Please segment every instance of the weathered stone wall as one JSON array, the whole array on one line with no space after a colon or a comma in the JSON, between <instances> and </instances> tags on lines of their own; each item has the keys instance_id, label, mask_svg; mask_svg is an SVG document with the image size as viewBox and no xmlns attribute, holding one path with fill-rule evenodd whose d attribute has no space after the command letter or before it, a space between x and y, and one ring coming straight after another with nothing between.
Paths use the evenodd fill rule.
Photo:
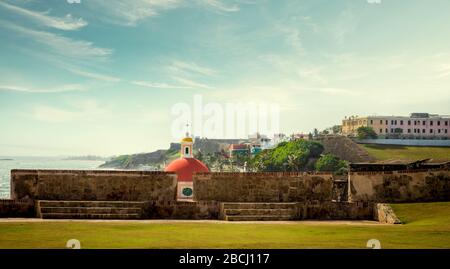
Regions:
<instances>
[{"instance_id":1,"label":"weathered stone wall","mask_svg":"<svg viewBox=\"0 0 450 269\"><path fill-rule=\"evenodd\" d=\"M331 201L333 196L333 176L328 173L319 173L315 174L305 173L284 173L202 173L194 175L194 200L199 201L245 202L288 202L311 201Z\"/></svg>"},{"instance_id":2,"label":"weathered stone wall","mask_svg":"<svg viewBox=\"0 0 450 269\"><path fill-rule=\"evenodd\" d=\"M5 199L7 200L0 199L0 218L17 217L34 217L35 215L35 206L34 201L30 200L19 200Z\"/></svg>"},{"instance_id":3,"label":"weathered stone wall","mask_svg":"<svg viewBox=\"0 0 450 269\"><path fill-rule=\"evenodd\" d=\"M401 224L401 222L398 218L393 210L389 204L378 203L374 205L373 214L373 218L381 223L392 224Z\"/></svg>"},{"instance_id":4,"label":"weathered stone wall","mask_svg":"<svg viewBox=\"0 0 450 269\"><path fill-rule=\"evenodd\" d=\"M327 202L323 202L309 203L298 203L298 219L302 220L304 219L327 220L366 220L373 219L373 204L364 202L349 203L347 202Z\"/></svg>"},{"instance_id":5,"label":"weathered stone wall","mask_svg":"<svg viewBox=\"0 0 450 269\"><path fill-rule=\"evenodd\" d=\"M87 200L124 201L174 201L176 197L176 175L171 173L146 171L117 171L95 170L11 170L11 198L16 199L49 200Z\"/></svg>"},{"instance_id":6,"label":"weathered stone wall","mask_svg":"<svg viewBox=\"0 0 450 269\"><path fill-rule=\"evenodd\" d=\"M218 202L214 201L184 202L186 201L165 201L163 202L149 202L145 208L144 218L153 219L218 219L220 206Z\"/></svg>"},{"instance_id":7,"label":"weathered stone wall","mask_svg":"<svg viewBox=\"0 0 450 269\"><path fill-rule=\"evenodd\" d=\"M413 171L359 172L351 172L349 175L349 201L393 202L410 202L433 201L450 201L450 170L426 170L418 171Z\"/></svg>"}]
</instances>

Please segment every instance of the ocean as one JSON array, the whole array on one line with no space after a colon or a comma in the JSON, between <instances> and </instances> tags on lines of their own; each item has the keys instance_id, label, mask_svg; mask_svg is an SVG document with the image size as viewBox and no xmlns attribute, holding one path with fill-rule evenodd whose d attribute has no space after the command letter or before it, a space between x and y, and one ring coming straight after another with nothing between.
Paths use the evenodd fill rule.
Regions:
<instances>
[{"instance_id":1,"label":"ocean","mask_svg":"<svg viewBox=\"0 0 450 269\"><path fill-rule=\"evenodd\" d=\"M10 173L11 169L97 169L99 165L103 164L105 161L79 160L64 160L65 157L0 157L0 199L6 199L10 198ZM10 160L4 160L6 159L12 159Z\"/></svg>"}]
</instances>

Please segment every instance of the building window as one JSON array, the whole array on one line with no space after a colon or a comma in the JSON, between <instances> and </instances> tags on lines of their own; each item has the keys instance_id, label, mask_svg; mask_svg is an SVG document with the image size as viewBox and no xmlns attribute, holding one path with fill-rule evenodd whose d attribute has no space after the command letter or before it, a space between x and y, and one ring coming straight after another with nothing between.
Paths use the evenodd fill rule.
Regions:
<instances>
[{"instance_id":1,"label":"building window","mask_svg":"<svg viewBox=\"0 0 450 269\"><path fill-rule=\"evenodd\" d=\"M445 121L445 126L448 126L448 121Z\"/></svg>"},{"instance_id":2,"label":"building window","mask_svg":"<svg viewBox=\"0 0 450 269\"><path fill-rule=\"evenodd\" d=\"M400 125L403 125L403 120L401 120L400 123Z\"/></svg>"},{"instance_id":3,"label":"building window","mask_svg":"<svg viewBox=\"0 0 450 269\"><path fill-rule=\"evenodd\" d=\"M408 125L411 125L411 121L409 119L408 121Z\"/></svg>"},{"instance_id":4,"label":"building window","mask_svg":"<svg viewBox=\"0 0 450 269\"><path fill-rule=\"evenodd\" d=\"M379 129L379 132L382 133L382 129Z\"/></svg>"},{"instance_id":5,"label":"building window","mask_svg":"<svg viewBox=\"0 0 450 269\"><path fill-rule=\"evenodd\" d=\"M430 133L433 133L433 129L430 129Z\"/></svg>"},{"instance_id":6,"label":"building window","mask_svg":"<svg viewBox=\"0 0 450 269\"><path fill-rule=\"evenodd\" d=\"M388 120L386 120L385 122L386 126L388 124Z\"/></svg>"},{"instance_id":7,"label":"building window","mask_svg":"<svg viewBox=\"0 0 450 269\"><path fill-rule=\"evenodd\" d=\"M189 147L185 147L185 155L189 155Z\"/></svg>"},{"instance_id":8,"label":"building window","mask_svg":"<svg viewBox=\"0 0 450 269\"><path fill-rule=\"evenodd\" d=\"M407 132L410 133L411 133L411 129L407 129Z\"/></svg>"},{"instance_id":9,"label":"building window","mask_svg":"<svg viewBox=\"0 0 450 269\"><path fill-rule=\"evenodd\" d=\"M447 133L447 129L445 129L445 133Z\"/></svg>"},{"instance_id":10,"label":"building window","mask_svg":"<svg viewBox=\"0 0 450 269\"><path fill-rule=\"evenodd\" d=\"M395 132L393 130L392 127L390 132L393 133Z\"/></svg>"},{"instance_id":11,"label":"building window","mask_svg":"<svg viewBox=\"0 0 450 269\"><path fill-rule=\"evenodd\" d=\"M370 120L370 124L372 125L373 124L373 120Z\"/></svg>"},{"instance_id":12,"label":"building window","mask_svg":"<svg viewBox=\"0 0 450 269\"><path fill-rule=\"evenodd\" d=\"M380 119L380 125L384 124L383 123L382 119L381 121Z\"/></svg>"},{"instance_id":13,"label":"building window","mask_svg":"<svg viewBox=\"0 0 450 269\"><path fill-rule=\"evenodd\" d=\"M437 125L440 126L440 121L437 121Z\"/></svg>"},{"instance_id":14,"label":"building window","mask_svg":"<svg viewBox=\"0 0 450 269\"><path fill-rule=\"evenodd\" d=\"M424 129L422 129L422 133L425 133L427 131Z\"/></svg>"},{"instance_id":15,"label":"building window","mask_svg":"<svg viewBox=\"0 0 450 269\"><path fill-rule=\"evenodd\" d=\"M430 121L430 125L433 126L433 121Z\"/></svg>"},{"instance_id":16,"label":"building window","mask_svg":"<svg viewBox=\"0 0 450 269\"><path fill-rule=\"evenodd\" d=\"M423 120L422 125L426 125L426 122L424 121Z\"/></svg>"},{"instance_id":17,"label":"building window","mask_svg":"<svg viewBox=\"0 0 450 269\"><path fill-rule=\"evenodd\" d=\"M394 125L394 121L392 119L391 121L391 125Z\"/></svg>"},{"instance_id":18,"label":"building window","mask_svg":"<svg viewBox=\"0 0 450 269\"><path fill-rule=\"evenodd\" d=\"M441 129L438 129L438 133L440 134L441 133Z\"/></svg>"},{"instance_id":19,"label":"building window","mask_svg":"<svg viewBox=\"0 0 450 269\"><path fill-rule=\"evenodd\" d=\"M385 132L386 133L388 133L388 129L386 127Z\"/></svg>"}]
</instances>

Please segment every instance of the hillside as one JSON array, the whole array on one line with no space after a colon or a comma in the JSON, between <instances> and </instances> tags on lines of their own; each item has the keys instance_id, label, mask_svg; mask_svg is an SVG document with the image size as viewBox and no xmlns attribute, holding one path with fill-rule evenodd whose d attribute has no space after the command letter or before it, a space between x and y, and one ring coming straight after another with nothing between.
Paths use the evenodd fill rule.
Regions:
<instances>
[{"instance_id":1,"label":"hillside","mask_svg":"<svg viewBox=\"0 0 450 269\"><path fill-rule=\"evenodd\" d=\"M122 155L115 157L99 166L99 168L130 169L138 169L150 167L157 170L163 169L166 164L179 157L180 145L179 143L171 143L169 149L165 150L159 150L149 153L145 153ZM212 154L223 151L227 151L230 144L234 143L238 143L242 140L236 139L217 139L197 138L195 141L195 152L201 151L204 154Z\"/></svg>"},{"instance_id":2,"label":"hillside","mask_svg":"<svg viewBox=\"0 0 450 269\"><path fill-rule=\"evenodd\" d=\"M321 137L317 140L324 146L324 154L330 153L338 157L343 160L351 162L368 162L375 161L375 157L367 151L367 149L356 143L352 140L344 136L331 136L327 136Z\"/></svg>"},{"instance_id":3,"label":"hillside","mask_svg":"<svg viewBox=\"0 0 450 269\"><path fill-rule=\"evenodd\" d=\"M122 155L115 157L110 160L99 166L99 168L129 169L138 169L144 166L149 166L155 169L159 169L161 165L164 165L164 162L169 162L177 157L180 149L180 144L176 143L171 143L169 149L165 150L158 150L153 152L147 153L143 153L126 155Z\"/></svg>"}]
</instances>

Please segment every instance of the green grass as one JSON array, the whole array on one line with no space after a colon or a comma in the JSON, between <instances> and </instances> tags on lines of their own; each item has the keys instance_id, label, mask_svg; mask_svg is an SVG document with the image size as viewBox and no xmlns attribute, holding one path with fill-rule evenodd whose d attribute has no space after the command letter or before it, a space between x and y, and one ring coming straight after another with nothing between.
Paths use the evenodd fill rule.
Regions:
<instances>
[{"instance_id":1,"label":"green grass","mask_svg":"<svg viewBox=\"0 0 450 269\"><path fill-rule=\"evenodd\" d=\"M328 224L296 222L292 224L205 223L130 223L110 222L106 223L80 222L50 222L0 223L0 248L63 248L67 240L74 238L80 240L82 248L365 248L367 240L374 238L380 240L382 248L450 248L450 202L443 203L411 204L404 204L392 205L397 214L407 224L401 225Z\"/></svg>"},{"instance_id":2,"label":"green grass","mask_svg":"<svg viewBox=\"0 0 450 269\"><path fill-rule=\"evenodd\" d=\"M398 159L403 160L414 160L431 158L436 161L446 161L450 160L450 147L417 147L411 146L389 145L385 145L363 144L362 146L374 157L378 160Z\"/></svg>"}]
</instances>

